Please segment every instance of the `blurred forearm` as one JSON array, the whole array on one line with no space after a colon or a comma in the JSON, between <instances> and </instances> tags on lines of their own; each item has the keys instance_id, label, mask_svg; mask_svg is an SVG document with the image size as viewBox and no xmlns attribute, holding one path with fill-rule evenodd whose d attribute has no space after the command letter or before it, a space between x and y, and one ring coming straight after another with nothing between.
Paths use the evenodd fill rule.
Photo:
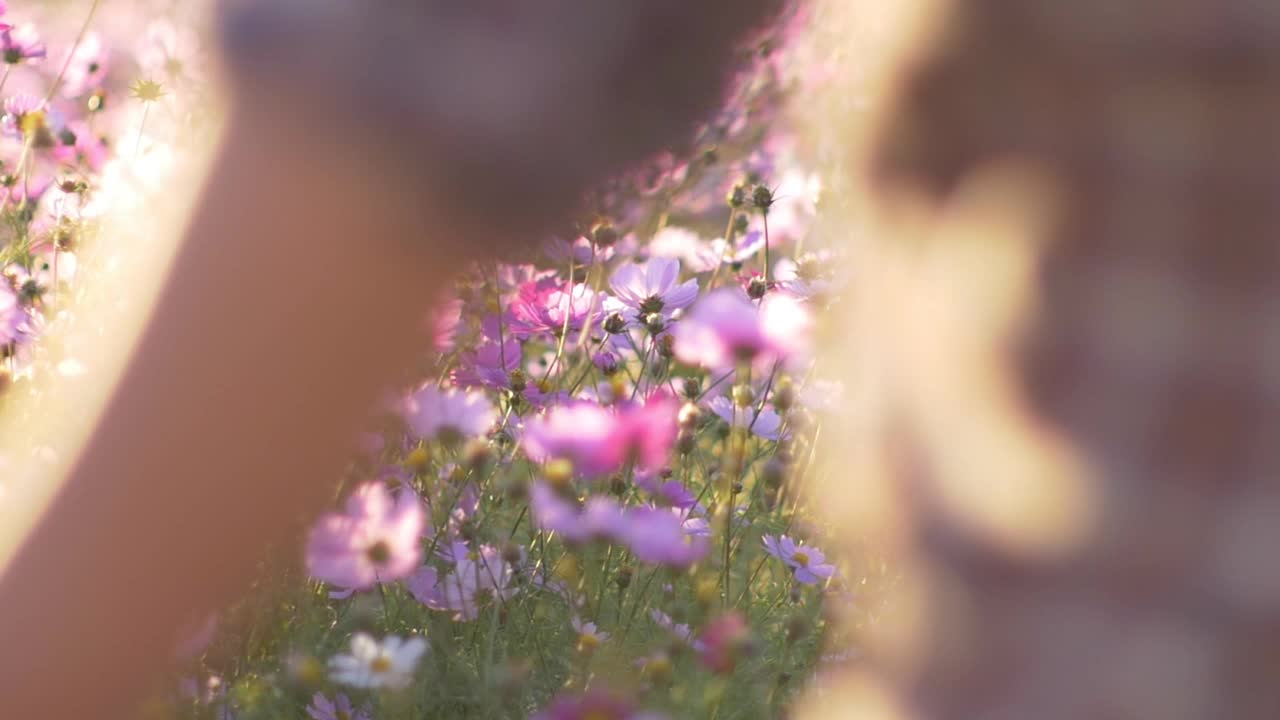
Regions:
<instances>
[{"instance_id":1,"label":"blurred forearm","mask_svg":"<svg viewBox=\"0 0 1280 720\"><path fill-rule=\"evenodd\" d=\"M235 120L159 303L129 367L63 490L0 583L1 694L8 715L50 718L114 717L168 659L180 623L233 597L246 581L265 544L285 534L297 512L318 506L340 472L356 432L381 387L407 366L424 343L422 328L426 306L451 263L442 248L416 244L410 237L429 235L405 210L412 205L381 193L372 169L303 154L257 121L239 120ZM303 176L343 178L341 183L296 182Z\"/></svg>"}]
</instances>

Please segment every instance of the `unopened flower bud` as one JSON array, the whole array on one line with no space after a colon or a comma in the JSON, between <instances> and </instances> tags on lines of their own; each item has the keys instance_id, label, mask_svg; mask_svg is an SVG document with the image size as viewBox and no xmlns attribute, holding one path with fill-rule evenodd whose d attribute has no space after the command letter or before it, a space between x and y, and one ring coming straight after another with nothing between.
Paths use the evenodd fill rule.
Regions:
<instances>
[{"instance_id":1,"label":"unopened flower bud","mask_svg":"<svg viewBox=\"0 0 1280 720\"><path fill-rule=\"evenodd\" d=\"M625 479L619 474L615 474L610 479L610 490L615 496L622 497L627 492L627 485Z\"/></svg>"},{"instance_id":2,"label":"unopened flower bud","mask_svg":"<svg viewBox=\"0 0 1280 720\"><path fill-rule=\"evenodd\" d=\"M596 227L593 232L592 239L597 246L603 248L607 248L612 246L619 240L619 235L616 229L611 225L607 224L603 224Z\"/></svg>"},{"instance_id":3,"label":"unopened flower bud","mask_svg":"<svg viewBox=\"0 0 1280 720\"><path fill-rule=\"evenodd\" d=\"M774 202L774 196L772 191L766 185L757 185L752 192L752 202L753 206L767 213Z\"/></svg>"},{"instance_id":4,"label":"unopened flower bud","mask_svg":"<svg viewBox=\"0 0 1280 720\"><path fill-rule=\"evenodd\" d=\"M787 624L787 630L786 639L788 644L792 644L802 638L808 633L809 625L807 618L800 614L796 614L791 617Z\"/></svg>"},{"instance_id":5,"label":"unopened flower bud","mask_svg":"<svg viewBox=\"0 0 1280 720\"><path fill-rule=\"evenodd\" d=\"M737 184L730 191L726 199L727 203L731 208L738 209L743 207L747 202L747 191L745 185Z\"/></svg>"},{"instance_id":6,"label":"unopened flower bud","mask_svg":"<svg viewBox=\"0 0 1280 720\"><path fill-rule=\"evenodd\" d=\"M469 442L465 450L466 464L473 470L478 473L483 474L489 467L494 460L494 453L488 442L477 439Z\"/></svg>"},{"instance_id":7,"label":"unopened flower bud","mask_svg":"<svg viewBox=\"0 0 1280 720\"><path fill-rule=\"evenodd\" d=\"M523 370L517 369L511 372L509 376L510 387L512 391L518 394L523 392L527 386L528 377Z\"/></svg>"},{"instance_id":8,"label":"unopened flower bud","mask_svg":"<svg viewBox=\"0 0 1280 720\"><path fill-rule=\"evenodd\" d=\"M523 562L523 557L522 548L514 542L508 541L502 548L501 556L504 561L510 565L517 565Z\"/></svg>"},{"instance_id":9,"label":"unopened flower bud","mask_svg":"<svg viewBox=\"0 0 1280 720\"><path fill-rule=\"evenodd\" d=\"M646 328L651 334L656 335L662 333L666 326L664 317L659 313L650 313L644 317L644 321Z\"/></svg>"},{"instance_id":10,"label":"unopened flower bud","mask_svg":"<svg viewBox=\"0 0 1280 720\"><path fill-rule=\"evenodd\" d=\"M746 408L751 406L755 399L754 393L752 389L749 385L742 384L734 387L731 394L734 403L740 408Z\"/></svg>"},{"instance_id":11,"label":"unopened flower bud","mask_svg":"<svg viewBox=\"0 0 1280 720\"><path fill-rule=\"evenodd\" d=\"M765 486L771 489L776 489L782 485L785 479L785 466L775 458L771 460L765 465L762 473Z\"/></svg>"},{"instance_id":12,"label":"unopened flower bud","mask_svg":"<svg viewBox=\"0 0 1280 720\"><path fill-rule=\"evenodd\" d=\"M786 411L790 409L794 406L796 398L796 393L794 385L789 379L784 379L779 384L774 394L773 399L774 406L780 411Z\"/></svg>"},{"instance_id":13,"label":"unopened flower bud","mask_svg":"<svg viewBox=\"0 0 1280 720\"><path fill-rule=\"evenodd\" d=\"M674 338L669 334L658 337L657 346L658 355L663 358L668 359L674 357Z\"/></svg>"},{"instance_id":14,"label":"unopened flower bud","mask_svg":"<svg viewBox=\"0 0 1280 720\"><path fill-rule=\"evenodd\" d=\"M683 382L681 392L682 396L690 400L696 400L701 394L701 382L696 378L686 378Z\"/></svg>"},{"instance_id":15,"label":"unopened flower bud","mask_svg":"<svg viewBox=\"0 0 1280 720\"><path fill-rule=\"evenodd\" d=\"M613 312L606 317L604 324L605 331L611 334L621 334L625 332L627 323L625 318L621 313Z\"/></svg>"},{"instance_id":16,"label":"unopened flower bud","mask_svg":"<svg viewBox=\"0 0 1280 720\"><path fill-rule=\"evenodd\" d=\"M758 276L754 276L748 281L746 289L748 296L754 300L758 300L764 297L768 291L768 286L765 280Z\"/></svg>"},{"instance_id":17,"label":"unopened flower bud","mask_svg":"<svg viewBox=\"0 0 1280 720\"><path fill-rule=\"evenodd\" d=\"M619 588L624 590L631 585L634 574L634 570L629 566L624 565L618 569L617 574L615 578L615 582Z\"/></svg>"},{"instance_id":18,"label":"unopened flower bud","mask_svg":"<svg viewBox=\"0 0 1280 720\"><path fill-rule=\"evenodd\" d=\"M676 449L681 454L687 455L696 447L696 439L693 433L688 430L682 429L677 436Z\"/></svg>"},{"instance_id":19,"label":"unopened flower bud","mask_svg":"<svg viewBox=\"0 0 1280 720\"><path fill-rule=\"evenodd\" d=\"M749 219L747 215L742 214L735 217L732 228L735 235L741 235L747 232L749 225Z\"/></svg>"}]
</instances>

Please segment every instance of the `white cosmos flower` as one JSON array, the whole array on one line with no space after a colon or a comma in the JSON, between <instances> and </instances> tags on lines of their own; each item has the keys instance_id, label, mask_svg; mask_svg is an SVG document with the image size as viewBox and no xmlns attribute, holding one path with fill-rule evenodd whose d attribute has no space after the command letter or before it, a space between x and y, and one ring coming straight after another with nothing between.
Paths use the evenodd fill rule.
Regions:
<instances>
[{"instance_id":1,"label":"white cosmos flower","mask_svg":"<svg viewBox=\"0 0 1280 720\"><path fill-rule=\"evenodd\" d=\"M417 636L406 639L393 635L385 637L381 643L366 633L356 633L351 637L350 654L341 654L329 659L330 677L334 682L362 688L403 688L409 684L418 661L427 649L426 639Z\"/></svg>"}]
</instances>

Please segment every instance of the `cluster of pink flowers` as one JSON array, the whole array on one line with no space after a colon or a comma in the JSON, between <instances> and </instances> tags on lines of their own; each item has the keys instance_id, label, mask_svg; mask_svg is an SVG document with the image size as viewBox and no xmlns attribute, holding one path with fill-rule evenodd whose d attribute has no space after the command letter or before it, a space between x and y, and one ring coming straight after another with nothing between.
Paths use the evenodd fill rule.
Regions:
<instances>
[{"instance_id":1,"label":"cluster of pink flowers","mask_svg":"<svg viewBox=\"0 0 1280 720\"><path fill-rule=\"evenodd\" d=\"M286 618L249 609L203 634L183 655L190 691L181 696L192 717L309 717L315 720L368 720L388 716L524 716L553 720L651 720L678 714L674 698L709 696L716 683L735 681L745 703L770 702L741 669L785 675L810 671L821 653L819 638L795 639L795 617L821 618L821 602L846 591L842 575L814 544L823 534L808 523L804 490L814 434L838 394L816 374L811 349L821 311L841 296L837 257L825 249L803 251L820 190L804 153L773 112L795 79L774 59L762 64L765 81L742 83L733 102L698 134L699 154L662 156L590 197L591 212L517 262L461 268L423 328L429 370L387 397L368 426L333 509L314 521L300 549L307 581L263 582L285 597ZM194 33L159 16L134 38L52 31L46 41L24 17L0 25L4 69L0 85L0 213L15 221L0 242L0 392L40 370L41 337L71 308L78 275L98 268L77 258L101 208L98 198L165 145L178 141L175 103L202 97L205 74ZM594 678L607 667L639 667L636 678Z\"/></svg>"}]
</instances>

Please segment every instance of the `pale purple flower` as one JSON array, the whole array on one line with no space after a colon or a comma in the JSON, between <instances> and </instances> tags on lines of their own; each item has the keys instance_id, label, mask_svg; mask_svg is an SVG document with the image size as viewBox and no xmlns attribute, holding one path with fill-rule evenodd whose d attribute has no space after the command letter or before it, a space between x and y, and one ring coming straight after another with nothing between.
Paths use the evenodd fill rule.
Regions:
<instances>
[{"instance_id":1,"label":"pale purple flower","mask_svg":"<svg viewBox=\"0 0 1280 720\"><path fill-rule=\"evenodd\" d=\"M310 705L307 709L307 713L312 720L372 720L372 716L368 712L356 709L349 698L345 694L337 693L332 700L321 693L316 693Z\"/></svg>"},{"instance_id":2,"label":"pale purple flower","mask_svg":"<svg viewBox=\"0 0 1280 720\"><path fill-rule=\"evenodd\" d=\"M22 139L25 130L24 122L27 117L35 113L39 113L45 111L45 103L43 99L30 94L20 93L5 99L3 106L4 114L0 121L0 130L4 135L17 139Z\"/></svg>"},{"instance_id":3,"label":"pale purple flower","mask_svg":"<svg viewBox=\"0 0 1280 720\"><path fill-rule=\"evenodd\" d=\"M452 374L453 383L469 387L480 386L505 389L511 386L511 376L520 366L523 354L520 343L513 338L507 338L504 343L485 338L473 350L463 353L457 367Z\"/></svg>"},{"instance_id":4,"label":"pale purple flower","mask_svg":"<svg viewBox=\"0 0 1280 720\"><path fill-rule=\"evenodd\" d=\"M615 500L606 496L592 496L579 508L574 502L559 495L546 483L537 482L531 485L529 507L534 523L541 529L558 533L567 541L579 543L594 539L623 539L626 521L622 508Z\"/></svg>"},{"instance_id":5,"label":"pale purple flower","mask_svg":"<svg viewBox=\"0 0 1280 720\"><path fill-rule=\"evenodd\" d=\"M600 631L594 622L585 621L576 616L571 616L570 623L578 637L577 646L580 651L587 653L592 652L611 637L609 633Z\"/></svg>"},{"instance_id":6,"label":"pale purple flower","mask_svg":"<svg viewBox=\"0 0 1280 720\"><path fill-rule=\"evenodd\" d=\"M692 279L683 283L679 283L680 269L679 260L653 256L643 267L633 263L624 264L615 271L610 280L611 287L617 300L632 311L633 317L642 318L647 315L657 313L670 318L673 312L689 307L697 298L699 290L698 282Z\"/></svg>"},{"instance_id":7,"label":"pale purple flower","mask_svg":"<svg viewBox=\"0 0 1280 720\"><path fill-rule=\"evenodd\" d=\"M693 231L682 227L669 225L655 234L648 248L651 258L677 258L683 261L689 271L695 273L707 272L715 269L720 264L723 254L723 240L718 241L721 247L706 243Z\"/></svg>"},{"instance_id":8,"label":"pale purple flower","mask_svg":"<svg viewBox=\"0 0 1280 720\"><path fill-rule=\"evenodd\" d=\"M34 62L45 58L47 54L46 46L33 25L28 22L18 26L0 29L0 51L3 55L4 64L12 65Z\"/></svg>"},{"instance_id":9,"label":"pale purple flower","mask_svg":"<svg viewBox=\"0 0 1280 720\"><path fill-rule=\"evenodd\" d=\"M677 623L667 614L656 608L651 608L649 612L650 618L661 627L665 629L678 639L695 650L701 652L704 648L703 644L695 635L689 625L682 623Z\"/></svg>"},{"instance_id":10,"label":"pale purple flower","mask_svg":"<svg viewBox=\"0 0 1280 720\"><path fill-rule=\"evenodd\" d=\"M834 565L827 563L823 552L815 547L798 544L786 535L778 536L766 535L762 537L762 542L767 552L782 561L791 568L797 581L806 584L817 584L834 576L837 571Z\"/></svg>"},{"instance_id":11,"label":"pale purple flower","mask_svg":"<svg viewBox=\"0 0 1280 720\"><path fill-rule=\"evenodd\" d=\"M715 414L734 427L749 428L752 433L767 440L778 441L783 437L782 428L782 417L769 405L762 406L757 414L755 406L744 408L735 408L733 401L728 396L719 396L709 401L708 406Z\"/></svg>"},{"instance_id":12,"label":"pale purple flower","mask_svg":"<svg viewBox=\"0 0 1280 720\"><path fill-rule=\"evenodd\" d=\"M362 485L348 498L344 512L325 514L313 527L307 543L306 560L309 573L315 578L343 588L366 589L380 582L392 581L406 576L414 570L421 558L420 536L424 523L424 512L419 498L413 492L402 492L398 500L394 500L384 484L375 482Z\"/></svg>"},{"instance_id":13,"label":"pale purple flower","mask_svg":"<svg viewBox=\"0 0 1280 720\"><path fill-rule=\"evenodd\" d=\"M626 512L624 539L634 555L642 562L682 567L691 565L704 557L709 549L709 540L704 536L691 535L686 532L682 515L667 509L641 507L631 509Z\"/></svg>"},{"instance_id":14,"label":"pale purple flower","mask_svg":"<svg viewBox=\"0 0 1280 720\"><path fill-rule=\"evenodd\" d=\"M478 552L471 552L464 542L454 542L439 553L453 565L452 570L442 576L430 566L419 569L406 584L413 596L431 609L454 612L454 620L473 620L479 616L480 610L495 600L504 600L512 596L519 588L515 583L515 569L501 557L501 553L493 547L483 545Z\"/></svg>"},{"instance_id":15,"label":"pale purple flower","mask_svg":"<svg viewBox=\"0 0 1280 720\"><path fill-rule=\"evenodd\" d=\"M475 391L464 391L452 388L444 388L428 384L407 399L403 410L405 418L416 437L428 440L438 438L449 440L481 436L487 433L498 419L497 411L483 393Z\"/></svg>"}]
</instances>

